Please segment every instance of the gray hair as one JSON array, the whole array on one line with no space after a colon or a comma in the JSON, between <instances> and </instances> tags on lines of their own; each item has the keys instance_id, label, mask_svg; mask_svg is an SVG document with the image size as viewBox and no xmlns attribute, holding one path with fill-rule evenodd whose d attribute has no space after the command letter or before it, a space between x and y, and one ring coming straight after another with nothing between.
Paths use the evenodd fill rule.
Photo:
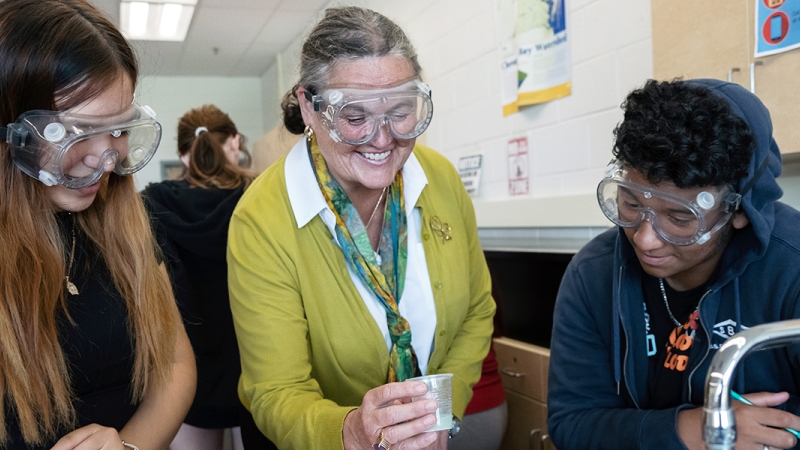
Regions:
<instances>
[{"instance_id":1,"label":"gray hair","mask_svg":"<svg viewBox=\"0 0 800 450\"><path fill-rule=\"evenodd\" d=\"M296 92L298 87L302 86L313 93L317 93L325 87L331 70L339 63L370 57L394 56L402 58L409 62L416 77L421 78L421 68L419 64L416 51L406 35L400 27L388 18L374 11L360 7L351 6L326 9L324 17L313 29L303 45L300 58L300 80L284 97L282 104L284 124L289 131L295 134L301 134L305 126L301 116Z\"/></svg>"}]
</instances>

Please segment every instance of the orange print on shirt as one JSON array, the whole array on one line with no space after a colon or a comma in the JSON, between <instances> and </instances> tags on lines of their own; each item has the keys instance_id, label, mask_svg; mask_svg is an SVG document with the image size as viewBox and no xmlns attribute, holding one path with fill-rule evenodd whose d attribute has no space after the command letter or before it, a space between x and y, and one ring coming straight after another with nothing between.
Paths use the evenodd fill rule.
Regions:
<instances>
[{"instance_id":1,"label":"orange print on shirt","mask_svg":"<svg viewBox=\"0 0 800 450\"><path fill-rule=\"evenodd\" d=\"M682 373L688 366L688 362L689 352L693 343L696 331L698 327L699 311L695 310L689 317L684 325L679 327L675 327L671 333L666 347L667 351L664 367L670 370L676 370Z\"/></svg>"}]
</instances>

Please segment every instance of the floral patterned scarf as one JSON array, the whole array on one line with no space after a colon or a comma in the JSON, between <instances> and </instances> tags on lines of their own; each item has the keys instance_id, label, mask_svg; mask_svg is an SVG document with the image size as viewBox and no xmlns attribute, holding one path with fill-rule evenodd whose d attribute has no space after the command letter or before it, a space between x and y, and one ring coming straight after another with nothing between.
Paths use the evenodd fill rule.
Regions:
<instances>
[{"instance_id":1,"label":"floral patterned scarf","mask_svg":"<svg viewBox=\"0 0 800 450\"><path fill-rule=\"evenodd\" d=\"M358 212L343 189L330 173L325 160L318 148L316 138L307 139L309 154L322 193L336 220L335 233L347 261L355 273L377 297L385 310L392 343L388 373L388 382L401 381L421 375L416 356L412 346L410 325L399 313L398 304L403 292L407 260L407 221L403 193L403 179L399 171L388 191L382 231L377 257L372 247L364 224Z\"/></svg>"}]
</instances>

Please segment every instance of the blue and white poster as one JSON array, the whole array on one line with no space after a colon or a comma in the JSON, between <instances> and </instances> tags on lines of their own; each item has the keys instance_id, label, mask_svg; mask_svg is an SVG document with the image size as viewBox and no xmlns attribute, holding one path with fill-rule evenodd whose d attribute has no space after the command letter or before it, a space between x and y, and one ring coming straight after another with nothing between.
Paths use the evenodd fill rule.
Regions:
<instances>
[{"instance_id":1,"label":"blue and white poster","mask_svg":"<svg viewBox=\"0 0 800 450\"><path fill-rule=\"evenodd\" d=\"M567 26L565 0L497 0L496 4L502 57L501 67L503 87L502 91L503 111L505 116L517 111L520 106L542 103L566 96L571 94L571 60Z\"/></svg>"},{"instance_id":2,"label":"blue and white poster","mask_svg":"<svg viewBox=\"0 0 800 450\"><path fill-rule=\"evenodd\" d=\"M755 57L760 57L788 51L800 47L800 0L756 0L755 25Z\"/></svg>"}]
</instances>

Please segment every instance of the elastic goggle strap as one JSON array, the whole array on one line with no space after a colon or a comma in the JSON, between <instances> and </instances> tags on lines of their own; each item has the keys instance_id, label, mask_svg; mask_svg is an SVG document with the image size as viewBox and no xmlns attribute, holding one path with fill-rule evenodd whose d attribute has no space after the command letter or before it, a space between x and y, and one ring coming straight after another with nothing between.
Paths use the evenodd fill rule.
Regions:
<instances>
[{"instance_id":1,"label":"elastic goggle strap","mask_svg":"<svg viewBox=\"0 0 800 450\"><path fill-rule=\"evenodd\" d=\"M743 198L748 191L754 186L757 181L767 168L769 164L769 158L765 157L761 164L754 174L752 178L743 186L741 190L738 194Z\"/></svg>"}]
</instances>

